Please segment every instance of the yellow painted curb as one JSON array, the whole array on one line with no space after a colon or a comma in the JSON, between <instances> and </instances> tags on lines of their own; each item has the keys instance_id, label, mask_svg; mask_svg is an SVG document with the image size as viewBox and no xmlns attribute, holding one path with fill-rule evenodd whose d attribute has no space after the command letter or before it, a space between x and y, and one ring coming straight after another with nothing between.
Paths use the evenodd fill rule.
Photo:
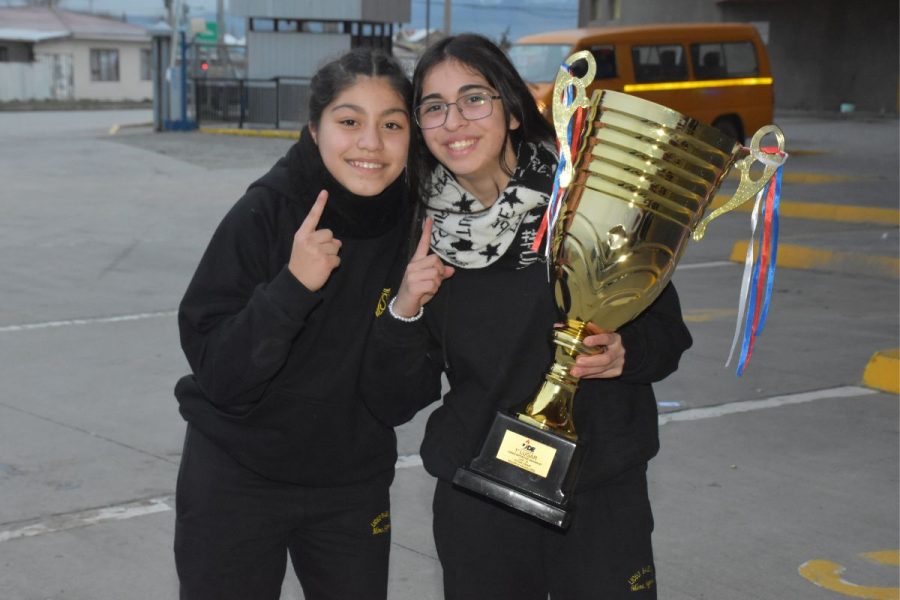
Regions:
<instances>
[{"instance_id":1,"label":"yellow painted curb","mask_svg":"<svg viewBox=\"0 0 900 600\"><path fill-rule=\"evenodd\" d=\"M260 130L248 129L199 127L199 132L207 134L243 136L246 137L259 137L276 138L298 140L300 136L300 131L296 130Z\"/></svg>"},{"instance_id":2,"label":"yellow painted curb","mask_svg":"<svg viewBox=\"0 0 900 600\"><path fill-rule=\"evenodd\" d=\"M861 223L894 226L900 225L900 210L892 209L851 205L797 202L781 201L779 215L783 217L800 218L814 220ZM729 196L719 195L714 198L707 212L711 211L725 203ZM753 207L753 202L749 201L734 210L741 212L749 213Z\"/></svg>"},{"instance_id":3,"label":"yellow painted curb","mask_svg":"<svg viewBox=\"0 0 900 600\"><path fill-rule=\"evenodd\" d=\"M900 348L895 348L875 352L868 362L863 375L863 384L868 387L900 395Z\"/></svg>"},{"instance_id":4,"label":"yellow painted curb","mask_svg":"<svg viewBox=\"0 0 900 600\"><path fill-rule=\"evenodd\" d=\"M832 271L896 279L900 279L900 259L890 257L848 252L833 251L788 244L779 244L776 266L780 267L802 269ZM742 240L736 242L733 246L730 257L731 261L741 263L745 262L748 241Z\"/></svg>"}]
</instances>

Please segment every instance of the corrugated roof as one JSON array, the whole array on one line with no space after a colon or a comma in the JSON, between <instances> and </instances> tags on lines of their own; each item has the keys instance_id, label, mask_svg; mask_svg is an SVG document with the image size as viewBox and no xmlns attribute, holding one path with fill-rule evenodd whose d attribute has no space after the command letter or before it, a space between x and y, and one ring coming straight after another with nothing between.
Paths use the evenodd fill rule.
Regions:
<instances>
[{"instance_id":1,"label":"corrugated roof","mask_svg":"<svg viewBox=\"0 0 900 600\"><path fill-rule=\"evenodd\" d=\"M147 31L142 27L114 19L95 15L41 7L10 7L0 9L0 39L11 39L3 36L1 32L12 31L28 31L36 38L40 33L50 34L54 37L70 37L76 39L95 39L149 41L150 37ZM42 41L40 38L32 41Z\"/></svg>"}]
</instances>

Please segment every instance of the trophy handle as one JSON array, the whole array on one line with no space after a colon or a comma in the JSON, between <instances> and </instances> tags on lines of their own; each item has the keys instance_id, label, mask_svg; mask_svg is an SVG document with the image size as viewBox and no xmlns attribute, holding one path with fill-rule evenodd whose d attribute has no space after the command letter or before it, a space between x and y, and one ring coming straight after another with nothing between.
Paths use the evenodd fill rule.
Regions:
<instances>
[{"instance_id":1,"label":"trophy handle","mask_svg":"<svg viewBox=\"0 0 900 600\"><path fill-rule=\"evenodd\" d=\"M784 145L785 141L783 131L775 125L767 125L756 131L752 138L749 154L735 164L741 173L740 183L734 195L724 204L705 217L697 226L693 232L692 237L697 242L704 237L706 228L711 220L736 208L759 193L784 161ZM770 133L775 135L777 143L777 153L763 152L760 148L760 144L763 138ZM751 168L757 160L765 166L763 172L756 180L751 177Z\"/></svg>"},{"instance_id":2,"label":"trophy handle","mask_svg":"<svg viewBox=\"0 0 900 600\"><path fill-rule=\"evenodd\" d=\"M569 56L560 68L569 67L579 60L584 60L587 64L587 72L580 78L574 77L566 70L557 76L554 87L553 108L554 126L558 140L567 140L567 133L572 116L579 107L589 108L591 103L586 94L586 87L593 81L596 71L596 63L592 54L585 49ZM559 178L559 184L561 188L566 188L571 183L573 170L571 153L567 144L560 143L560 161L564 166ZM569 86L575 88L575 96L571 103L567 104L561 99Z\"/></svg>"}]
</instances>

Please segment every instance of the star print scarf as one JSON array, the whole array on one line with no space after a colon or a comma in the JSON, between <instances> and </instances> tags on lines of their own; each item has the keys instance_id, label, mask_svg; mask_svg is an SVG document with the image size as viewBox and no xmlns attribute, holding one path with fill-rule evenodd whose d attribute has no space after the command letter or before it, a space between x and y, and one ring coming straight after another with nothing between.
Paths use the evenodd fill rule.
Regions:
<instances>
[{"instance_id":1,"label":"star print scarf","mask_svg":"<svg viewBox=\"0 0 900 600\"><path fill-rule=\"evenodd\" d=\"M486 208L472 195L466 191L446 168L439 164L432 176L426 211L434 220L431 245L433 251L450 264L464 268L484 268L496 262L509 252L516 268L522 268L543 259L540 253L533 252L531 248L551 191L557 158L552 146L522 143L517 154L517 166L507 186L490 208Z\"/></svg>"}]
</instances>

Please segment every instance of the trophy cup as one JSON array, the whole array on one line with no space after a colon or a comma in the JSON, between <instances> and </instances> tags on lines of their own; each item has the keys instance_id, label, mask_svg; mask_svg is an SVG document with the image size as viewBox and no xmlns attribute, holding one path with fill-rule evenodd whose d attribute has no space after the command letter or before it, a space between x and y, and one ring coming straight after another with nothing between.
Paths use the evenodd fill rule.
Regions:
<instances>
[{"instance_id":1,"label":"trophy cup","mask_svg":"<svg viewBox=\"0 0 900 600\"><path fill-rule=\"evenodd\" d=\"M784 147L783 132L773 124L756 131L749 149L714 128L653 102L615 91L597 90L588 101L584 89L594 79L595 65L590 52L582 51L569 56L567 66L584 59L589 65L581 78L562 68L554 88L554 122L560 146L560 205L558 221L548 230L556 303L566 322L552 332L556 355L536 396L516 415L498 412L478 456L455 473L454 483L562 528L569 524L580 452L573 416L573 401L579 380L570 373L577 356L598 351L583 344L584 337L602 331L615 331L645 310L666 287L691 236L700 240L709 221L759 194L780 163L759 148L764 136L774 134L780 153ZM733 198L702 219L718 188L734 166L739 167L741 179ZM570 122L578 109L582 125L574 137L580 139L570 147ZM762 174L752 178L751 167L762 162Z\"/></svg>"}]
</instances>

